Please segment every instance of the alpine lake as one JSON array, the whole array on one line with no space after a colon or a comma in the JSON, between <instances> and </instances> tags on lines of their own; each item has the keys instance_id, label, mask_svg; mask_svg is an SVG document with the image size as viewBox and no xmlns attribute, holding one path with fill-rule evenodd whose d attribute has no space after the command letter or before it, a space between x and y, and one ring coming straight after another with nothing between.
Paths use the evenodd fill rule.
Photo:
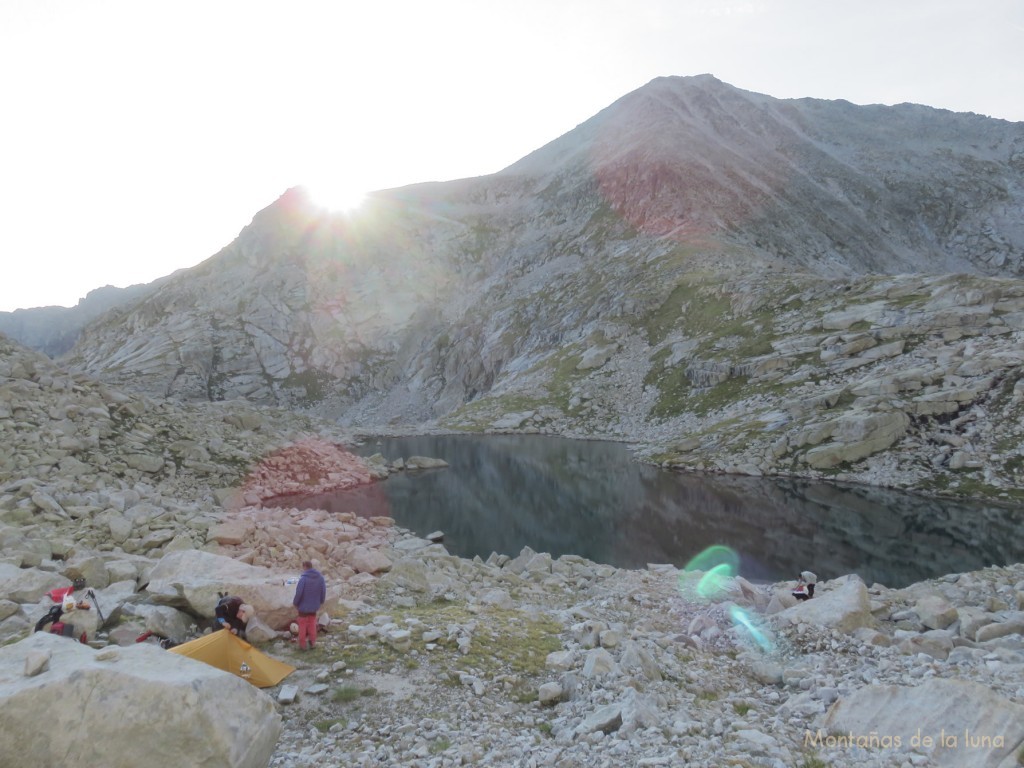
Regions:
<instances>
[{"instance_id":1,"label":"alpine lake","mask_svg":"<svg viewBox=\"0 0 1024 768\"><path fill-rule=\"evenodd\" d=\"M554 556L573 554L616 567L643 568L652 563L670 563L680 568L709 546L725 545L739 554L739 574L756 583L793 580L801 570L812 570L822 580L856 572L869 585L876 582L894 588L949 574L1024 561L1024 508L987 502L936 499L887 489L794 479L679 473L636 462L625 444L530 435L429 435L371 439L351 449L362 457L380 453L389 461L414 456L441 458L450 464L447 468L394 472L388 479L348 491L278 500L277 504L369 516L386 515L422 537L442 530L446 549L457 556L488 558L492 552L516 556L524 546Z\"/></svg>"}]
</instances>

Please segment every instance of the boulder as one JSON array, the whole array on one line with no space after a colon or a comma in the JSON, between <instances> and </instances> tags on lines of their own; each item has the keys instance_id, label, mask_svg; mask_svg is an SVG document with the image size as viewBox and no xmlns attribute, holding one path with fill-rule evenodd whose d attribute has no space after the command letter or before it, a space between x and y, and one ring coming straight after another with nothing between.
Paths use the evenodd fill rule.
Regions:
<instances>
[{"instance_id":1,"label":"boulder","mask_svg":"<svg viewBox=\"0 0 1024 768\"><path fill-rule=\"evenodd\" d=\"M903 411L875 412L855 411L842 416L833 423L831 431L834 442L812 448L805 455L805 461L812 467L819 469L830 468L845 462L854 462L888 448L905 435L910 423L909 417Z\"/></svg>"},{"instance_id":2,"label":"boulder","mask_svg":"<svg viewBox=\"0 0 1024 768\"><path fill-rule=\"evenodd\" d=\"M583 673L584 677L591 678L618 673L618 666L611 655L604 648L597 648L589 651L586 655L583 668Z\"/></svg>"},{"instance_id":3,"label":"boulder","mask_svg":"<svg viewBox=\"0 0 1024 768\"><path fill-rule=\"evenodd\" d=\"M557 682L548 682L541 685L538 690L538 700L541 705L552 706L563 700L564 692L562 685Z\"/></svg>"},{"instance_id":4,"label":"boulder","mask_svg":"<svg viewBox=\"0 0 1024 768\"><path fill-rule=\"evenodd\" d=\"M282 633L274 629L268 625L257 615L253 615L247 619L245 630L245 639L250 643L254 645L262 645L267 643L280 637Z\"/></svg>"},{"instance_id":5,"label":"boulder","mask_svg":"<svg viewBox=\"0 0 1024 768\"><path fill-rule=\"evenodd\" d=\"M99 589L108 586L110 582L110 578L106 565L105 559L96 553L84 553L76 556L66 564L61 573L70 581L80 578L84 579L88 587Z\"/></svg>"},{"instance_id":6,"label":"boulder","mask_svg":"<svg viewBox=\"0 0 1024 768\"><path fill-rule=\"evenodd\" d=\"M16 566L0 562L0 598L20 603L36 602L42 600L51 589L69 586L69 581L61 575L32 568L22 569Z\"/></svg>"},{"instance_id":7,"label":"boulder","mask_svg":"<svg viewBox=\"0 0 1024 768\"><path fill-rule=\"evenodd\" d=\"M845 737L869 739L873 732L878 738L888 737L889 749L927 754L935 766L957 768L970 765L974 768L1000 768L1013 765L1017 759L1014 753L1024 738L1024 706L1013 702L978 683L953 679L932 679L918 686L871 685L839 699L817 723L809 736L841 734ZM888 749L879 746L879 754L884 754Z\"/></svg>"},{"instance_id":8,"label":"boulder","mask_svg":"<svg viewBox=\"0 0 1024 768\"><path fill-rule=\"evenodd\" d=\"M266 768L281 730L281 719L271 698L244 680L208 665L145 644L99 650L46 633L37 633L16 644L0 648L0 703L4 711L4 727L0 732L0 765L66 765L71 754L77 764L124 768L155 764L171 766L224 766L230 768ZM26 676L27 665L40 654L49 655L48 665L32 676Z\"/></svg>"},{"instance_id":9,"label":"boulder","mask_svg":"<svg viewBox=\"0 0 1024 768\"><path fill-rule=\"evenodd\" d=\"M445 460L438 458L419 456L411 456L406 460L405 465L407 470L442 468L450 466Z\"/></svg>"},{"instance_id":10,"label":"boulder","mask_svg":"<svg viewBox=\"0 0 1024 768\"><path fill-rule=\"evenodd\" d=\"M978 628L975 633L975 640L980 643L1014 634L1024 635L1024 612L1015 612L1008 615L1004 620L985 625Z\"/></svg>"},{"instance_id":11,"label":"boulder","mask_svg":"<svg viewBox=\"0 0 1024 768\"><path fill-rule=\"evenodd\" d=\"M600 731L606 734L616 731L622 726L622 705L617 703L602 707L585 717L575 729L576 734L586 734Z\"/></svg>"},{"instance_id":12,"label":"boulder","mask_svg":"<svg viewBox=\"0 0 1024 768\"><path fill-rule=\"evenodd\" d=\"M210 529L207 540L213 541L220 545L242 545L251 534L254 528L253 522L246 519L235 519L222 522Z\"/></svg>"},{"instance_id":13,"label":"boulder","mask_svg":"<svg viewBox=\"0 0 1024 768\"><path fill-rule=\"evenodd\" d=\"M346 559L349 565L358 573L368 573L375 574L389 571L393 566L391 560L379 550L356 545L348 554Z\"/></svg>"},{"instance_id":14,"label":"boulder","mask_svg":"<svg viewBox=\"0 0 1024 768\"><path fill-rule=\"evenodd\" d=\"M847 577L847 581L837 588L816 592L815 597L783 611L777 615L795 624L804 623L829 627L845 633L851 633L862 627L870 627L876 624L870 609L870 601L866 586L858 577Z\"/></svg>"},{"instance_id":15,"label":"boulder","mask_svg":"<svg viewBox=\"0 0 1024 768\"><path fill-rule=\"evenodd\" d=\"M958 619L957 609L945 599L937 595L930 595L922 598L917 602L913 609L924 626L930 629L937 630L946 629Z\"/></svg>"},{"instance_id":16,"label":"boulder","mask_svg":"<svg viewBox=\"0 0 1024 768\"><path fill-rule=\"evenodd\" d=\"M479 601L485 605L496 607L501 609L510 610L514 607L515 603L507 591L503 589L493 588L482 591L479 597Z\"/></svg>"},{"instance_id":17,"label":"boulder","mask_svg":"<svg viewBox=\"0 0 1024 768\"><path fill-rule=\"evenodd\" d=\"M292 602L295 589L294 584L287 584L282 577L266 568L249 565L227 557L197 550L181 550L164 555L150 573L147 590L153 603L173 606L212 620L219 593L224 592L241 597L244 602L252 605L262 620L272 628L280 629L289 625L296 615ZM341 587L329 585L327 599L322 610L328 612L337 610Z\"/></svg>"},{"instance_id":18,"label":"boulder","mask_svg":"<svg viewBox=\"0 0 1024 768\"><path fill-rule=\"evenodd\" d=\"M125 615L138 617L142 622L144 629L162 638L169 638L177 642L183 642L189 638L191 627L196 624L195 620L187 614L172 607L143 604L126 605L124 611Z\"/></svg>"},{"instance_id":19,"label":"boulder","mask_svg":"<svg viewBox=\"0 0 1024 768\"><path fill-rule=\"evenodd\" d=\"M922 653L937 659L943 660L947 659L954 646L951 633L943 630L932 630L903 639L898 646L900 652L906 655L911 655Z\"/></svg>"}]
</instances>

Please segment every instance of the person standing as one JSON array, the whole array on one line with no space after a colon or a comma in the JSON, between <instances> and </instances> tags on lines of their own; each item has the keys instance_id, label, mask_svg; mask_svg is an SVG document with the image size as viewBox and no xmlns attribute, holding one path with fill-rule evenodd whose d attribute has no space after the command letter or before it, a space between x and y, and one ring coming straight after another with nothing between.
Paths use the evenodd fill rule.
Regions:
<instances>
[{"instance_id":1,"label":"person standing","mask_svg":"<svg viewBox=\"0 0 1024 768\"><path fill-rule=\"evenodd\" d=\"M315 648L318 612L326 599L326 586L324 578L320 572L314 568L312 562L307 560L302 563L303 571L297 584L293 604L298 612L298 646L300 650L306 650L308 637L308 648Z\"/></svg>"}]
</instances>

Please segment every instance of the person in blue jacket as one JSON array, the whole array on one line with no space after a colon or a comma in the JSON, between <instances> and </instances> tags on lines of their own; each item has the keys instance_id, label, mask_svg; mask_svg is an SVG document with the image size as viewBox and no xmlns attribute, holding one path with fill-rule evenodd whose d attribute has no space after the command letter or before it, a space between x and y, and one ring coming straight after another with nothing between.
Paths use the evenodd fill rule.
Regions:
<instances>
[{"instance_id":1,"label":"person in blue jacket","mask_svg":"<svg viewBox=\"0 0 1024 768\"><path fill-rule=\"evenodd\" d=\"M315 648L317 629L317 619L319 611L326 599L326 584L324 578L320 572L314 568L311 561L302 562L303 570L296 587L293 603L298 612L298 646L300 650L306 650L308 638L308 648Z\"/></svg>"}]
</instances>

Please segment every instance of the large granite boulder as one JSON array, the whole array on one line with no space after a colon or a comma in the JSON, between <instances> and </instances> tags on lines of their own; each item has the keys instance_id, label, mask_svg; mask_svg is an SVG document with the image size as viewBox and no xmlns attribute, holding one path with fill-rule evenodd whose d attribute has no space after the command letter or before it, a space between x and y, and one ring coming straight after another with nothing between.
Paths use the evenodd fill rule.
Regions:
<instances>
[{"instance_id":1,"label":"large granite boulder","mask_svg":"<svg viewBox=\"0 0 1024 768\"><path fill-rule=\"evenodd\" d=\"M244 602L252 605L263 622L275 630L287 627L296 615L292 602L296 585L287 583L287 577L263 567L254 566L223 556L198 550L181 550L164 555L150 573L147 591L153 603L172 606L209 619L213 618L219 592L241 597ZM339 587L329 585L327 597L323 610L329 613L337 612L341 591Z\"/></svg>"},{"instance_id":2,"label":"large granite boulder","mask_svg":"<svg viewBox=\"0 0 1024 768\"><path fill-rule=\"evenodd\" d=\"M863 739L863 745L869 752L912 751L928 755L935 767L1014 768L1018 765L1016 751L1024 738L1024 707L1007 699L978 683L953 679L932 679L918 686L871 685L839 699L816 725L820 729L811 735L831 734L832 738ZM880 740L877 744L869 741L873 733Z\"/></svg>"},{"instance_id":3,"label":"large granite boulder","mask_svg":"<svg viewBox=\"0 0 1024 768\"><path fill-rule=\"evenodd\" d=\"M36 602L42 600L51 590L69 585L69 580L58 574L33 568L24 569L7 563L0 563L0 598L20 603Z\"/></svg>"},{"instance_id":4,"label":"large granite boulder","mask_svg":"<svg viewBox=\"0 0 1024 768\"><path fill-rule=\"evenodd\" d=\"M98 651L68 639L41 632L0 650L0 708L4 713L4 726L0 733L0 764L53 766L73 764L114 768L159 765L169 768L266 768L281 730L281 719L271 698L247 682L227 672L147 644Z\"/></svg>"},{"instance_id":5,"label":"large granite boulder","mask_svg":"<svg viewBox=\"0 0 1024 768\"><path fill-rule=\"evenodd\" d=\"M846 633L853 633L857 628L875 626L875 620L871 612L869 595L863 582L855 576L847 576L845 582L834 588L821 589L821 584L814 598L801 602L776 614L781 618L794 624L803 623L827 627Z\"/></svg>"}]
</instances>

